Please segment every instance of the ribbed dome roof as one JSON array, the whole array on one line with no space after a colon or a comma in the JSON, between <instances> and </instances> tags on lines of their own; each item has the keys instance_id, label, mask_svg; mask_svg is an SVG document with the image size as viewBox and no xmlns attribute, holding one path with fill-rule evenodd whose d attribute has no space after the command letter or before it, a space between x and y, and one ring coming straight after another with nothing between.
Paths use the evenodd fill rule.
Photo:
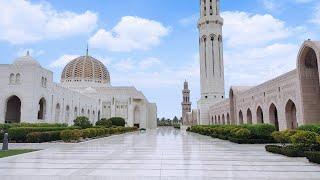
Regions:
<instances>
[{"instance_id":1,"label":"ribbed dome roof","mask_svg":"<svg viewBox=\"0 0 320 180\"><path fill-rule=\"evenodd\" d=\"M62 73L61 78L61 82L65 83L68 82L73 82L71 83L80 82L89 82L105 84L110 84L110 76L108 71L104 64L98 60L90 56L86 55L87 56L81 56L73 60L66 65Z\"/></svg>"}]
</instances>

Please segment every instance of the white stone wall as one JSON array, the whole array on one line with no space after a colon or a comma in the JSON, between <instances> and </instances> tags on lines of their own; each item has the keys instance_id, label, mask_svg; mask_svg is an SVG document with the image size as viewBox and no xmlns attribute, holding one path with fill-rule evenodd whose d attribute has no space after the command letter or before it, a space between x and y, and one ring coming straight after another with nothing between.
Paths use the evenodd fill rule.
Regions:
<instances>
[{"instance_id":1,"label":"white stone wall","mask_svg":"<svg viewBox=\"0 0 320 180\"><path fill-rule=\"evenodd\" d=\"M140 108L136 120L139 124L141 128L156 128L157 114L156 105L148 102L142 93L133 87L110 87L112 86L89 88L83 88L63 87L62 84L53 83L53 73L43 68L39 65L32 64L20 66L13 64L9 65L0 65L0 82L1 86L0 91L0 123L5 123L7 107L7 100L12 96L17 96L21 102L21 122L40 123L64 123L73 124L73 120L78 116L87 116L93 124L100 118L123 117L127 122L128 126L134 126L135 108ZM45 99L44 115L42 119L38 119L39 103L40 99ZM16 82L16 75L19 75L18 82Z\"/></svg>"},{"instance_id":2,"label":"white stone wall","mask_svg":"<svg viewBox=\"0 0 320 180\"><path fill-rule=\"evenodd\" d=\"M304 124L314 124L320 122L319 116L320 112L320 91L319 80L320 72L318 68L320 64L320 42L306 41L302 46L298 56L297 63L298 68L257 86L253 87L232 87L229 94L230 98L216 103L210 107L210 112L211 124L229 124L228 122L223 122L222 119L230 112L230 124L251 124L263 123L272 124L279 128L279 130L292 129ZM261 108L262 116L259 110Z\"/></svg>"}]
</instances>

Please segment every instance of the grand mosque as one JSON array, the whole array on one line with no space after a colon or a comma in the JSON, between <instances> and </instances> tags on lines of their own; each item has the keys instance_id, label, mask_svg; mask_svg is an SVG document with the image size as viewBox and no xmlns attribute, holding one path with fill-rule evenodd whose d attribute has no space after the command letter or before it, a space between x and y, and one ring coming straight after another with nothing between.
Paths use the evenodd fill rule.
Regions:
<instances>
[{"instance_id":1,"label":"grand mosque","mask_svg":"<svg viewBox=\"0 0 320 180\"><path fill-rule=\"evenodd\" d=\"M66 123L71 125L76 117L81 116L87 116L93 124L101 118L121 117L125 119L127 126L134 126L151 129L156 128L157 108L155 103L150 103L141 91L139 91L134 87L125 87L127 86L116 87L111 85L110 75L107 69L103 63L89 55L87 50L87 54L70 61L65 67L61 75L61 82L56 84L53 80L53 72L44 68L28 53L24 56L16 59L12 64L0 64L0 123L17 123L21 122L36 123Z\"/></svg>"},{"instance_id":2,"label":"grand mosque","mask_svg":"<svg viewBox=\"0 0 320 180\"><path fill-rule=\"evenodd\" d=\"M215 124L251 124L264 123L273 124L279 130L290 129L294 129L301 125L320 123L320 92L319 79L320 73L319 69L320 59L320 42L308 40L302 43L299 53L297 51L296 69L282 75L259 85L250 87L246 86L232 86L228 92L229 98L225 97L224 80L223 47L223 37L222 32L223 20L220 14L220 9L219 0L200 0L201 14L198 23L198 27L200 35L199 40L201 97L198 102L198 108L194 110L191 109L190 97L190 92L185 82L183 93L182 113L183 119L183 123L187 125L198 124L204 125Z\"/></svg>"}]
</instances>

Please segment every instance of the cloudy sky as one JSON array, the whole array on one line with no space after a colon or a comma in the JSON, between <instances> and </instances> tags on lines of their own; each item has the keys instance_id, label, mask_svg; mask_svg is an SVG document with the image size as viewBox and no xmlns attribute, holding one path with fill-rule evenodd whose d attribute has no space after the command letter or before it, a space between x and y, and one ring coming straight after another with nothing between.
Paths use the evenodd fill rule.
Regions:
<instances>
[{"instance_id":1,"label":"cloudy sky","mask_svg":"<svg viewBox=\"0 0 320 180\"><path fill-rule=\"evenodd\" d=\"M67 0L0 0L0 64L12 63L15 58L24 54L29 50L34 58L38 60L42 66L53 71L55 76L55 81L59 83L59 77L64 65L77 56L85 54L86 44L89 44L89 54L105 63L111 75L111 82L113 86L124 85L134 86L138 89L143 91L149 100L158 104L158 117L167 117L180 116L181 90L184 79L189 80L193 105L196 109L196 102L200 95L199 84L198 33L196 23L199 16L199 0ZM295 68L295 61L299 47L305 39L319 39L320 21L320 2L316 0L221 0L222 15L225 20L223 31L224 35L224 50L226 90L232 85L255 85L270 79Z\"/></svg>"}]
</instances>

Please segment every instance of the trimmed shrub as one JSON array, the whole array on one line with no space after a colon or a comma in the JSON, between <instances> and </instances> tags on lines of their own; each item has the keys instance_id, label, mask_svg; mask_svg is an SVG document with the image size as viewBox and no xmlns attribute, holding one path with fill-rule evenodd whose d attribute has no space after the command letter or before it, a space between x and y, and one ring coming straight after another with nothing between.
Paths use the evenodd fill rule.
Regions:
<instances>
[{"instance_id":1,"label":"trimmed shrub","mask_svg":"<svg viewBox=\"0 0 320 180\"><path fill-rule=\"evenodd\" d=\"M275 130L276 132L275 126L268 124L259 124L255 125L246 125L240 126L249 129L254 137L251 138L255 139L268 139L272 138L271 135Z\"/></svg>"},{"instance_id":2,"label":"trimmed shrub","mask_svg":"<svg viewBox=\"0 0 320 180\"><path fill-rule=\"evenodd\" d=\"M30 143L36 143L49 142L54 141L61 140L60 136L60 132L62 131L50 131L48 132L32 132L28 134L27 135L27 142Z\"/></svg>"},{"instance_id":3,"label":"trimmed shrub","mask_svg":"<svg viewBox=\"0 0 320 180\"><path fill-rule=\"evenodd\" d=\"M303 125L299 127L298 126L298 130L309 131L319 134L320 134L320 125L319 124L317 125Z\"/></svg>"},{"instance_id":4,"label":"trimmed shrub","mask_svg":"<svg viewBox=\"0 0 320 180\"><path fill-rule=\"evenodd\" d=\"M63 141L66 142L79 141L82 135L81 130L63 130L65 131L61 131L60 136Z\"/></svg>"},{"instance_id":5,"label":"trimmed shrub","mask_svg":"<svg viewBox=\"0 0 320 180\"><path fill-rule=\"evenodd\" d=\"M123 118L119 117L115 117L108 119L111 120L113 126L120 126L124 127L125 125L125 120Z\"/></svg>"},{"instance_id":6,"label":"trimmed shrub","mask_svg":"<svg viewBox=\"0 0 320 180\"><path fill-rule=\"evenodd\" d=\"M82 137L85 139L90 137L90 129L85 129L81 130L82 132Z\"/></svg>"},{"instance_id":7,"label":"trimmed shrub","mask_svg":"<svg viewBox=\"0 0 320 180\"><path fill-rule=\"evenodd\" d=\"M27 138L27 135L32 132L39 132L56 131L60 131L69 129L70 130L79 128L77 127L17 127L15 128L10 128L8 131L10 140L12 141L19 142L26 142Z\"/></svg>"},{"instance_id":8,"label":"trimmed shrub","mask_svg":"<svg viewBox=\"0 0 320 180\"><path fill-rule=\"evenodd\" d=\"M276 142L281 143L284 147L286 143L290 143L291 141L291 135L285 131L280 132L276 131L277 132L273 132L272 135L272 136Z\"/></svg>"},{"instance_id":9,"label":"trimmed shrub","mask_svg":"<svg viewBox=\"0 0 320 180\"><path fill-rule=\"evenodd\" d=\"M315 163L320 164L320 152L305 152L305 154L308 160L311 162Z\"/></svg>"},{"instance_id":10,"label":"trimmed shrub","mask_svg":"<svg viewBox=\"0 0 320 180\"><path fill-rule=\"evenodd\" d=\"M101 136L105 135L105 133L104 128L98 128L97 130L96 128L97 136Z\"/></svg>"},{"instance_id":11,"label":"trimmed shrub","mask_svg":"<svg viewBox=\"0 0 320 180\"><path fill-rule=\"evenodd\" d=\"M266 151L277 154L281 154L290 157L305 157L305 148L300 146L296 146L292 145L283 147L283 146L272 145L269 145L265 146Z\"/></svg>"},{"instance_id":12,"label":"trimmed shrub","mask_svg":"<svg viewBox=\"0 0 320 180\"><path fill-rule=\"evenodd\" d=\"M249 139L251 135L251 134L250 130L243 128L242 128L238 130L234 133L234 137L242 139Z\"/></svg>"},{"instance_id":13,"label":"trimmed shrub","mask_svg":"<svg viewBox=\"0 0 320 180\"><path fill-rule=\"evenodd\" d=\"M110 119L102 118L102 119L97 121L96 124L96 126L102 126L108 128L112 127L112 121Z\"/></svg>"},{"instance_id":14,"label":"trimmed shrub","mask_svg":"<svg viewBox=\"0 0 320 180\"><path fill-rule=\"evenodd\" d=\"M97 129L93 128L89 128L88 131L89 129L89 138L92 138L97 136Z\"/></svg>"},{"instance_id":15,"label":"trimmed shrub","mask_svg":"<svg viewBox=\"0 0 320 180\"><path fill-rule=\"evenodd\" d=\"M291 136L291 140L293 144L298 145L307 146L305 147L310 147L312 145L317 144L317 136L318 134L313 132L307 131L303 131L299 130L298 132Z\"/></svg>"},{"instance_id":16,"label":"trimmed shrub","mask_svg":"<svg viewBox=\"0 0 320 180\"><path fill-rule=\"evenodd\" d=\"M81 127L82 129L91 128L92 126L92 125L88 118L83 116L79 116L81 117L77 117L74 121L74 125L77 126Z\"/></svg>"}]
</instances>

